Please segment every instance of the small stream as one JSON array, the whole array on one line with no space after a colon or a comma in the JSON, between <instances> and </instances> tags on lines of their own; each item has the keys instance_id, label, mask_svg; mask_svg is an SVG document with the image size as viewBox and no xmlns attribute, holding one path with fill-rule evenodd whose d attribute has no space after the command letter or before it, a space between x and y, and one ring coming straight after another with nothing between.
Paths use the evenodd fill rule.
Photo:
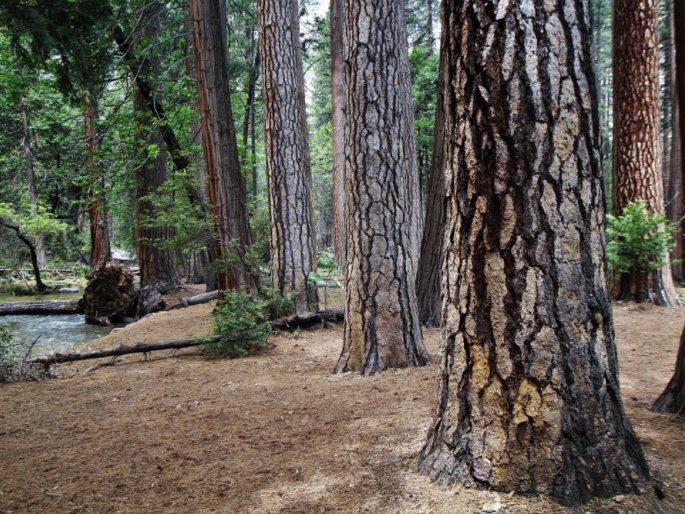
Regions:
<instances>
[{"instance_id":1,"label":"small stream","mask_svg":"<svg viewBox=\"0 0 685 514\"><path fill-rule=\"evenodd\" d=\"M38 338L31 355L35 357L51 354L57 352L63 352L71 348L79 346L91 340L108 334L113 327L96 326L85 323L85 316L81 314L61 314L59 315L14 315L0 316L0 326L8 329L13 336L14 341L29 344ZM69 300L79 298L82 294L70 294L46 295L36 297L0 297L0 302L15 301L62 300Z\"/></svg>"}]
</instances>

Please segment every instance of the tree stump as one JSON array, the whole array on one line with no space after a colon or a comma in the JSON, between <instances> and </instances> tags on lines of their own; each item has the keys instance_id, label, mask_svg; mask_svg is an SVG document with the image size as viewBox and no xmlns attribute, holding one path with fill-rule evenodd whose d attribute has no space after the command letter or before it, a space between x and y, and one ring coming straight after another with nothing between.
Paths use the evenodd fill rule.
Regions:
<instances>
[{"instance_id":1,"label":"tree stump","mask_svg":"<svg viewBox=\"0 0 685 514\"><path fill-rule=\"evenodd\" d=\"M128 268L116 262L111 261L102 266L91 271L90 279L83 296L83 307L87 323L99 325L108 325L125 322L130 318L135 317L138 293L135 287L133 275Z\"/></svg>"}]
</instances>

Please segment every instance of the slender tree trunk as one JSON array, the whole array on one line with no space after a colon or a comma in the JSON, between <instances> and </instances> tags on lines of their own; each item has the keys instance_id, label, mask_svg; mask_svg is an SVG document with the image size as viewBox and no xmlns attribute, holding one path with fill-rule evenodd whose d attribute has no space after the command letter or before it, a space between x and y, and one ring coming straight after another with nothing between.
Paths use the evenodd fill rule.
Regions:
<instances>
[{"instance_id":1,"label":"slender tree trunk","mask_svg":"<svg viewBox=\"0 0 685 514\"><path fill-rule=\"evenodd\" d=\"M651 411L662 413L681 414L685 414L685 327L681 337L673 376L663 392L651 407Z\"/></svg>"},{"instance_id":2,"label":"slender tree trunk","mask_svg":"<svg viewBox=\"0 0 685 514\"><path fill-rule=\"evenodd\" d=\"M135 247L140 269L140 295L138 301L137 315L141 317L157 309L162 295L170 293L178 289L181 284L176 268L175 251L161 246L174 235L170 228L151 225L150 221L155 219L155 209L149 196L154 195L167 179L166 158L163 148L164 141L153 125L145 96L137 89L134 100L134 112L136 116L136 133L137 149L141 161L135 170ZM142 29L139 35L149 41L153 41L160 36L161 28L160 17L162 9L160 0L152 0L142 8L140 17ZM149 83L160 73L160 63L158 57L150 57L143 60L136 73ZM156 145L160 150L155 158L147 155L147 148L151 145ZM154 104L162 100L153 88L152 95Z\"/></svg>"},{"instance_id":3,"label":"slender tree trunk","mask_svg":"<svg viewBox=\"0 0 685 514\"><path fill-rule=\"evenodd\" d=\"M672 106L674 118L673 123L673 152L672 157L674 178L671 184L676 201L678 215L673 221L678 221L679 225L676 242L675 258L681 260L678 276L681 280L685 279L685 234L685 99L685 0L673 0L673 37L675 60L673 74L674 81Z\"/></svg>"},{"instance_id":4,"label":"slender tree trunk","mask_svg":"<svg viewBox=\"0 0 685 514\"><path fill-rule=\"evenodd\" d=\"M437 414L419 460L421 470L446 483L458 482L494 490L549 494L568 506L587 501L592 497L643 491L649 474L642 450L621 405L611 305L607 288L602 180L599 160L598 119L591 60L588 2L584 0L536 0L518 3L486 1L482 3L447 0L443 18L443 44L448 45L450 58L445 85L447 221L443 262L444 287L442 372Z\"/></svg>"},{"instance_id":5,"label":"slender tree trunk","mask_svg":"<svg viewBox=\"0 0 685 514\"><path fill-rule=\"evenodd\" d=\"M419 236L416 220L419 196L412 109L411 105L403 2L383 0L355 0L346 2L344 39L346 110L345 141L345 163L347 238L345 285L346 293L344 347L336 367L336 372L355 371L370 374L389 368L424 365L429 358L423 344L415 295L416 243Z\"/></svg>"},{"instance_id":6,"label":"slender tree trunk","mask_svg":"<svg viewBox=\"0 0 685 514\"><path fill-rule=\"evenodd\" d=\"M48 288L42 280L40 270L37 253L35 247L34 242L21 231L20 227L4 221L0 218L0 225L10 229L14 231L19 239L25 244L29 251L36 284L36 288L40 294L48 292Z\"/></svg>"},{"instance_id":7,"label":"slender tree trunk","mask_svg":"<svg viewBox=\"0 0 685 514\"><path fill-rule=\"evenodd\" d=\"M197 75L205 162L208 178L208 187L210 206L215 222L215 238L214 249L217 261L216 279L218 290L249 288L257 285L245 260L245 249L251 242L246 201L246 191L239 158L228 84L228 59L226 45L226 4L220 0L190 0L194 54Z\"/></svg>"},{"instance_id":8,"label":"slender tree trunk","mask_svg":"<svg viewBox=\"0 0 685 514\"><path fill-rule=\"evenodd\" d=\"M429 327L439 326L442 295L441 289L443 244L446 215L446 201L444 176L445 168L444 146L445 142L444 113L444 93L447 89L445 84L450 56L450 48L442 42L440 57L441 61L435 117L432 160L428 186L428 194L427 207L422 244L417 273L416 286L419 311L421 321Z\"/></svg>"},{"instance_id":9,"label":"slender tree trunk","mask_svg":"<svg viewBox=\"0 0 685 514\"><path fill-rule=\"evenodd\" d=\"M331 0L330 7L331 62L332 106L332 160L333 166L332 217L333 249L339 270L344 273L346 269L345 255L346 251L345 204L345 114L345 101L343 54L343 39L344 23L343 0Z\"/></svg>"},{"instance_id":10,"label":"slender tree trunk","mask_svg":"<svg viewBox=\"0 0 685 514\"><path fill-rule=\"evenodd\" d=\"M98 162L97 153L99 149L100 140L97 124L98 106L96 98L92 95L86 95L85 104L85 131L87 154L86 166L88 171L90 193L89 191L88 210L90 221L90 235L91 247L90 268L102 267L111 257L108 218L104 193L104 179L101 167Z\"/></svg>"},{"instance_id":11,"label":"slender tree trunk","mask_svg":"<svg viewBox=\"0 0 685 514\"><path fill-rule=\"evenodd\" d=\"M23 97L20 101L20 112L22 120L23 134L23 146L27 180L28 184L29 198L31 205L32 214L36 216L38 212L38 204L35 180L33 152L32 154L31 132L27 112ZM39 234L34 237L34 245L38 267L44 270L47 266L47 259L43 235Z\"/></svg>"},{"instance_id":12,"label":"slender tree trunk","mask_svg":"<svg viewBox=\"0 0 685 514\"><path fill-rule=\"evenodd\" d=\"M664 207L659 123L658 44L658 0L643 0L637 3L630 0L615 0L613 6L614 141L613 154L613 211L618 216L631 201L644 200L651 212L664 213ZM680 304L671 275L670 264L661 269L648 273L626 273L616 279L615 298L622 300L650 301L662 306L676 306Z\"/></svg>"},{"instance_id":13,"label":"slender tree trunk","mask_svg":"<svg viewBox=\"0 0 685 514\"><path fill-rule=\"evenodd\" d=\"M243 126L242 140L245 156L250 149L251 200L256 199L258 192L256 157L256 151L254 143L255 124L256 118L255 114L256 104L256 87L260 69L260 53L258 47L258 43L255 39L253 31L252 38L252 49L249 56L252 64L247 87L247 103L244 116ZM249 144L249 137L252 136L252 145Z\"/></svg>"},{"instance_id":14,"label":"slender tree trunk","mask_svg":"<svg viewBox=\"0 0 685 514\"><path fill-rule=\"evenodd\" d=\"M304 78L300 45L298 0L258 0L258 16L260 35L260 52L263 61L262 94L263 99L267 172L268 176L271 237L271 267L273 287L284 296L293 294L297 312L318 310L318 298L316 286L309 282L308 275L315 270L315 243L312 207L312 191L304 91Z\"/></svg>"}]
</instances>

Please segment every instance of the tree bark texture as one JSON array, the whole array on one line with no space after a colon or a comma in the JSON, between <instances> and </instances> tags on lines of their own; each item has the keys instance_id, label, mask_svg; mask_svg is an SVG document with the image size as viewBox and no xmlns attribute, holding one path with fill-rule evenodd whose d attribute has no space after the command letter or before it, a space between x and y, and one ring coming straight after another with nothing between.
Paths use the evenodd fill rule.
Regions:
<instances>
[{"instance_id":1,"label":"tree bark texture","mask_svg":"<svg viewBox=\"0 0 685 514\"><path fill-rule=\"evenodd\" d=\"M614 110L613 157L613 211L616 216L632 201L644 200L652 213L664 213L664 202L661 161L659 84L658 75L658 0L615 0L613 4L613 77ZM680 306L671 275L670 264L661 269L648 273L626 273L617 278L614 293L617 299L624 300L650 301L663 306Z\"/></svg>"},{"instance_id":2,"label":"tree bark texture","mask_svg":"<svg viewBox=\"0 0 685 514\"><path fill-rule=\"evenodd\" d=\"M219 290L236 289L253 286L254 282L247 268L244 258L244 250L251 242L247 208L245 185L239 160L235 129L228 86L228 59L226 45L226 4L220 0L191 0L190 5L195 63L198 82L199 100L205 161L208 178L208 188L210 207L214 219L216 239L214 245L217 262L216 281Z\"/></svg>"},{"instance_id":3,"label":"tree bark texture","mask_svg":"<svg viewBox=\"0 0 685 514\"><path fill-rule=\"evenodd\" d=\"M333 166L332 217L333 247L335 258L339 270L344 273L346 269L345 254L346 254L345 203L345 104L343 42L344 21L343 0L331 0L330 7L331 65L332 109L332 162Z\"/></svg>"},{"instance_id":4,"label":"tree bark texture","mask_svg":"<svg viewBox=\"0 0 685 514\"><path fill-rule=\"evenodd\" d=\"M103 265L111 258L108 217L104 195L104 178L98 160L97 153L99 149L100 139L97 122L98 110L97 100L92 95L86 95L85 108L85 131L87 154L86 164L89 178L89 197L88 210L90 221L90 234L91 246L90 267L95 268Z\"/></svg>"},{"instance_id":5,"label":"tree bark texture","mask_svg":"<svg viewBox=\"0 0 685 514\"><path fill-rule=\"evenodd\" d=\"M675 63L673 72L674 82L673 88L674 92L672 106L674 115L673 132L673 168L678 177L672 181L674 196L678 214L674 221L678 221L679 226L677 233L675 258L680 259L679 276L681 280L685 278L685 265L683 261L685 257L685 134L685 0L673 0L673 38L675 54Z\"/></svg>"},{"instance_id":6,"label":"tree bark texture","mask_svg":"<svg viewBox=\"0 0 685 514\"><path fill-rule=\"evenodd\" d=\"M284 296L293 294L295 307L298 312L318 310L318 296L316 286L307 279L315 269L315 243L312 204L312 187L304 94L304 80L299 29L299 8L297 0L258 0L257 9L260 34L260 52L262 63L262 90L267 174L268 178L271 250L271 268L273 287Z\"/></svg>"},{"instance_id":7,"label":"tree bark texture","mask_svg":"<svg viewBox=\"0 0 685 514\"><path fill-rule=\"evenodd\" d=\"M420 320L429 327L435 327L440 325L442 294L441 288L443 244L446 215L445 183L444 179L445 169L444 146L445 138L444 115L444 99L443 94L447 90L445 81L450 58L448 45L444 44L441 46L438 94L436 105L432 159L428 187L428 193L426 213L422 243L417 272L416 286Z\"/></svg>"},{"instance_id":8,"label":"tree bark texture","mask_svg":"<svg viewBox=\"0 0 685 514\"><path fill-rule=\"evenodd\" d=\"M32 213L35 217L38 211L38 205L34 164L31 139L31 133L28 114L23 97L20 101L20 112L22 121L24 154L29 196L29 200L31 204ZM36 255L39 268L43 269L47 267L47 258L43 235L39 234L33 237Z\"/></svg>"},{"instance_id":9,"label":"tree bark texture","mask_svg":"<svg viewBox=\"0 0 685 514\"><path fill-rule=\"evenodd\" d=\"M676 362L674 374L665 389L659 397L654 403L651 408L652 411L662 413L685 414L685 327L681 336Z\"/></svg>"},{"instance_id":10,"label":"tree bark texture","mask_svg":"<svg viewBox=\"0 0 685 514\"><path fill-rule=\"evenodd\" d=\"M353 371L369 374L388 368L423 365L429 360L422 340L415 289L418 230L417 217L420 213L418 179L409 78L403 2L389 1L354 0L345 3L344 42L346 109L345 142L346 227L347 235L345 284L346 291L344 346L336 368L336 372Z\"/></svg>"},{"instance_id":11,"label":"tree bark texture","mask_svg":"<svg viewBox=\"0 0 685 514\"><path fill-rule=\"evenodd\" d=\"M152 124L152 116L148 111L146 97L137 89L134 98L134 112L136 116L136 131L135 135L140 163L135 169L135 247L140 269L140 293L138 301L137 315L141 317L158 309L162 295L176 291L181 284L176 267L175 253L172 249L162 247L163 242L171 238L173 234L171 228L152 225L155 215L154 205L150 198L163 185L167 178L166 157L163 151L164 140ZM149 41L159 38L161 27L160 19L161 5L160 0L152 0L142 9L140 15L141 37ZM150 84L160 72L159 57L150 57L142 60L136 73ZM148 156L147 147L155 144L159 150L156 157ZM153 90L153 102L160 100L157 93Z\"/></svg>"},{"instance_id":12,"label":"tree bark texture","mask_svg":"<svg viewBox=\"0 0 685 514\"><path fill-rule=\"evenodd\" d=\"M442 482L458 482L494 490L549 494L568 506L594 497L643 491L649 472L639 444L621 404L611 305L607 287L602 180L599 157L599 126L590 51L589 2L585 0L537 0L522 2L466 2L454 0L445 3L443 21L443 44L448 45L450 58L445 85L447 222L443 265L442 370L437 413L419 460L421 470Z\"/></svg>"}]
</instances>

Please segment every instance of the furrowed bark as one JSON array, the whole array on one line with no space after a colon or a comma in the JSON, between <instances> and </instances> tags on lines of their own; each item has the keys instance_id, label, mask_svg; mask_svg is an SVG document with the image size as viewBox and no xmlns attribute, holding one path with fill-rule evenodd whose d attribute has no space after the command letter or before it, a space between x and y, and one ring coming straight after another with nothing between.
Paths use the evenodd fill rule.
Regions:
<instances>
[{"instance_id":1,"label":"furrowed bark","mask_svg":"<svg viewBox=\"0 0 685 514\"><path fill-rule=\"evenodd\" d=\"M297 0L258 0L258 16L260 35L260 52L262 63L262 89L267 173L268 177L271 239L271 270L273 287L283 296L293 294L296 311L316 311L318 307L317 287L307 279L315 269L315 243L312 207L312 188L305 106L304 85L299 29L299 9Z\"/></svg>"},{"instance_id":2,"label":"furrowed bark","mask_svg":"<svg viewBox=\"0 0 685 514\"><path fill-rule=\"evenodd\" d=\"M443 19L443 39L449 47L450 60L445 84L447 224L443 265L443 339L442 373L436 416L419 459L420 470L442 482L466 484L494 490L549 494L564 504L573 505L601 496L644 491L648 477L647 463L621 403L611 305L607 287L602 180L599 158L599 126L590 51L589 3L585 0L538 0L523 2L466 2L446 1Z\"/></svg>"},{"instance_id":3,"label":"furrowed bark","mask_svg":"<svg viewBox=\"0 0 685 514\"><path fill-rule=\"evenodd\" d=\"M644 200L652 213L664 213L664 198L661 161L660 126L658 31L658 0L615 0L613 6L613 83L614 87L613 206L614 214L618 216L631 201ZM649 301L659 305L672 307L681 305L674 286L669 264L660 269L649 273L625 273L616 280L614 295L619 300Z\"/></svg>"},{"instance_id":4,"label":"furrowed bark","mask_svg":"<svg viewBox=\"0 0 685 514\"><path fill-rule=\"evenodd\" d=\"M252 244L248 220L245 185L239 160L235 129L231 106L228 81L228 59L226 47L226 26L225 3L219 0L191 0L190 5L195 63L198 82L199 102L210 207L215 222L215 237L214 248L217 261L216 281L218 290L250 288L256 285L244 260L246 246Z\"/></svg>"},{"instance_id":5,"label":"furrowed bark","mask_svg":"<svg viewBox=\"0 0 685 514\"><path fill-rule=\"evenodd\" d=\"M134 111L137 115L135 136L140 163L135 169L135 247L140 269L140 294L138 300L137 315L141 317L165 306L160 296L178 290L181 284L176 268L175 252L161 245L173 236L173 231L168 227L151 225L156 215L153 203L149 197L155 194L167 179L166 159L162 137L155 129L148 111L145 95L138 88L134 98ZM140 16L143 28L140 36L151 41L159 37L161 29L160 17L162 8L159 0L153 0L142 9ZM138 70L138 75L148 83L160 72L159 57L144 58ZM154 157L148 156L147 147L152 144L159 148L158 156ZM155 104L162 99L154 92L153 99Z\"/></svg>"},{"instance_id":6,"label":"furrowed bark","mask_svg":"<svg viewBox=\"0 0 685 514\"><path fill-rule=\"evenodd\" d=\"M678 414L685 414L685 327L680 340L679 348L676 361L674 374L665 389L659 397L654 403L651 408L652 412Z\"/></svg>"},{"instance_id":7,"label":"furrowed bark","mask_svg":"<svg viewBox=\"0 0 685 514\"><path fill-rule=\"evenodd\" d=\"M344 40L346 111L345 140L346 224L347 238L345 283L346 294L344 344L335 372L354 371L371 374L388 368L425 365L428 358L422 339L415 293L415 275L420 237L417 220L420 213L418 179L413 127L413 112L409 95L409 75L403 2L359 0L346 2Z\"/></svg>"}]
</instances>

